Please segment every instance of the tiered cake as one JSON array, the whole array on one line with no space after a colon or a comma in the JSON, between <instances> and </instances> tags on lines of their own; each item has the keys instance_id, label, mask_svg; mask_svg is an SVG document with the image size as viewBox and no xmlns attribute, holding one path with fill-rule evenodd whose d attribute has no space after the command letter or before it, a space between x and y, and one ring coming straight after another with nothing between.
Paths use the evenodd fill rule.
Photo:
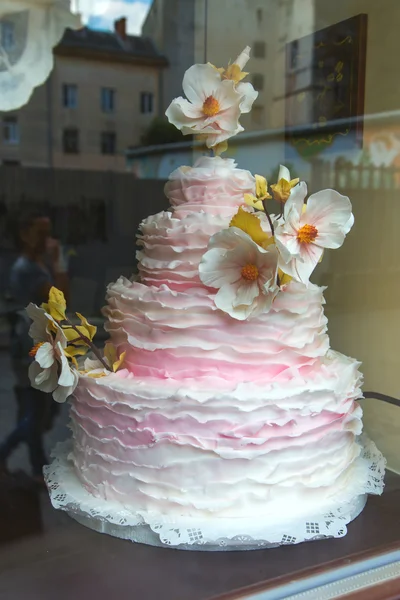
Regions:
<instances>
[{"instance_id":1,"label":"tiered cake","mask_svg":"<svg viewBox=\"0 0 400 600\"><path fill-rule=\"evenodd\" d=\"M305 205L306 186L282 170L277 184L269 188L264 180L236 167L232 159L204 155L191 167L182 167L173 172L165 188L172 209L144 219L139 231L138 280L120 279L108 287L105 315L111 342L125 361L117 372L100 377L100 369L81 375L71 404L72 445L67 459L60 454L47 475L59 495L61 488L67 496L52 501L65 507L85 524L130 539L188 547L251 547L301 541L316 537L345 535L345 525L363 509L366 492L382 493L382 458L369 441L367 452L359 438L362 428L359 362L330 350L322 288L307 281L324 248L338 247L353 224L349 200L330 190L313 195ZM169 110L169 118L185 131L204 127L208 145L215 147L240 129L237 123L225 135L233 100L223 113L223 123L210 123L226 97L239 95L238 105L245 113L255 94L239 77L226 77L209 64L196 66L216 80L224 90L208 92L203 81L198 87L205 93L200 112L195 110L195 80L187 95L191 103L178 98ZM270 189L282 205L282 214L275 216L264 212ZM241 57L224 72L238 65L240 74L243 62ZM191 128L183 123L186 109Z\"/></svg>"}]
</instances>

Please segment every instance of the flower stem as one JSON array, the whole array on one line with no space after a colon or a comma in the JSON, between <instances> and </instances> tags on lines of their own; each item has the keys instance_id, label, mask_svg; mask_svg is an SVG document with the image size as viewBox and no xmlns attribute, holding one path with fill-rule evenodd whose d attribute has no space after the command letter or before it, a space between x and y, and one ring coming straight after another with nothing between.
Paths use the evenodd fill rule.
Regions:
<instances>
[{"instance_id":1,"label":"flower stem","mask_svg":"<svg viewBox=\"0 0 400 600\"><path fill-rule=\"evenodd\" d=\"M262 201L264 209L264 210L268 220L270 227L272 235L273 237L274 235L274 227L272 223L272 221L267 209L267 201L265 200Z\"/></svg>"},{"instance_id":2,"label":"flower stem","mask_svg":"<svg viewBox=\"0 0 400 600\"><path fill-rule=\"evenodd\" d=\"M262 201L264 209L264 210L268 220L270 227L272 235L273 237L274 235L274 227L270 216L267 210L267 205L266 207L267 201L265 200ZM278 273L277 275L277 284L279 288L280 286L280 278Z\"/></svg>"},{"instance_id":3,"label":"flower stem","mask_svg":"<svg viewBox=\"0 0 400 600\"><path fill-rule=\"evenodd\" d=\"M93 353L100 362L107 370L112 371L112 370L107 364L104 360L99 350L93 343L89 338L82 334L74 324L66 317L66 320L69 325L78 335L80 339L81 339L89 346Z\"/></svg>"}]
</instances>

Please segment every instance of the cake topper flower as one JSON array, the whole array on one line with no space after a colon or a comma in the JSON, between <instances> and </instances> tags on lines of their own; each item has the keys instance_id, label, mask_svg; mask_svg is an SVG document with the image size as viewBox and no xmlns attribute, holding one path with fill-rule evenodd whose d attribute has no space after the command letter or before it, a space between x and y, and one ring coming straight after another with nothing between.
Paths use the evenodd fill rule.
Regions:
<instances>
[{"instance_id":1,"label":"cake topper flower","mask_svg":"<svg viewBox=\"0 0 400 600\"><path fill-rule=\"evenodd\" d=\"M183 90L187 99L180 97L173 100L167 110L166 115L170 122L176 126L184 135L193 134L204 136L207 147L212 148L224 142L244 129L239 123L239 119L242 113L250 112L253 103L258 94L250 83L243 83L242 79L247 75L242 69L248 61L250 48L248 46L239 56L233 64L226 69L218 69L210 64L195 64L187 70L183 79Z\"/></svg>"},{"instance_id":2,"label":"cake topper flower","mask_svg":"<svg viewBox=\"0 0 400 600\"><path fill-rule=\"evenodd\" d=\"M267 245L266 249L254 241L250 235L237 227L233 226L219 232L210 238L208 249L201 261L199 268L200 279L206 286L218 289L214 299L215 305L221 310L237 320L244 320L258 315L269 310L275 297L279 290L277 282L278 254L275 245ZM266 235L261 237L264 242L269 239ZM257 230L257 236L261 235Z\"/></svg>"},{"instance_id":3,"label":"cake topper flower","mask_svg":"<svg viewBox=\"0 0 400 600\"><path fill-rule=\"evenodd\" d=\"M85 356L90 349L97 359L95 368L103 367L102 374L119 369L124 361L125 353L118 356L117 351L110 343L106 344L104 358L93 343L97 328L89 323L83 315L75 313L81 324L73 324L66 315L66 302L63 293L53 286L49 294L48 302L39 307L32 303L26 308L28 315L32 320L29 334L35 344L29 354L34 359L29 368L29 374L31 385L35 388L48 393L52 393L54 399L58 402L64 402L73 392L79 380L79 374L88 372L80 370L76 356Z\"/></svg>"},{"instance_id":4,"label":"cake topper flower","mask_svg":"<svg viewBox=\"0 0 400 600\"><path fill-rule=\"evenodd\" d=\"M346 197L331 189L324 190L310 196L305 206L304 202L307 194L306 182L302 182L292 190L284 208L283 221L275 228L275 239L280 255L279 265L281 270L296 280L307 284L311 274L320 260L325 248L337 249L342 245L346 235L350 230L354 222L350 200Z\"/></svg>"}]
</instances>

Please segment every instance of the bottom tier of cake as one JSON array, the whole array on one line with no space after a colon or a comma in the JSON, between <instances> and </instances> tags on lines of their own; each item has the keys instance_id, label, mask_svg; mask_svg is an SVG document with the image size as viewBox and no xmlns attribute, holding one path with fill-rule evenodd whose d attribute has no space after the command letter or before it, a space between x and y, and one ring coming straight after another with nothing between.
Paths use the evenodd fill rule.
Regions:
<instances>
[{"instance_id":1,"label":"bottom tier of cake","mask_svg":"<svg viewBox=\"0 0 400 600\"><path fill-rule=\"evenodd\" d=\"M368 493L381 494L383 489L385 461L373 442L363 435L358 441L362 449L357 461L363 462L363 471L366 475L363 485L363 493L358 493L341 504L337 501L330 506L326 506L320 511L304 512L303 518L293 518L292 513L283 511L279 519L246 517L238 518L172 516L151 511L128 509L121 503L96 497L89 493L78 478L73 462L70 458L72 447L71 441L60 443L54 451L52 464L45 468L45 476L52 503L55 508L65 510L71 517L91 529L117 537L145 544L192 550L251 550L331 537L343 537L347 531L346 525L360 514L365 504Z\"/></svg>"}]
</instances>

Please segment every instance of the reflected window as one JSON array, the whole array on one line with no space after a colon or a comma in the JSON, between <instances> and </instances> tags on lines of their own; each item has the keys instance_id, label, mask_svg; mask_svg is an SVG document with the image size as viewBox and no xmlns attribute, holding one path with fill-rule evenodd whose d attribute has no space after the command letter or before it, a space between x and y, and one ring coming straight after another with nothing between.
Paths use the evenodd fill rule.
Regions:
<instances>
[{"instance_id":1,"label":"reflected window","mask_svg":"<svg viewBox=\"0 0 400 600\"><path fill-rule=\"evenodd\" d=\"M2 21L1 24L1 44L5 51L10 51L14 47L15 43L15 32L14 23L7 21Z\"/></svg>"},{"instance_id":2,"label":"reflected window","mask_svg":"<svg viewBox=\"0 0 400 600\"><path fill-rule=\"evenodd\" d=\"M265 58L266 54L266 46L265 42L261 41L258 41L254 42L254 49L253 54L254 58Z\"/></svg>"},{"instance_id":3,"label":"reflected window","mask_svg":"<svg viewBox=\"0 0 400 600\"><path fill-rule=\"evenodd\" d=\"M103 112L108 113L113 113L115 109L115 90L110 88L101 88L101 107Z\"/></svg>"},{"instance_id":4,"label":"reflected window","mask_svg":"<svg viewBox=\"0 0 400 600\"><path fill-rule=\"evenodd\" d=\"M14 145L19 143L19 129L17 117L12 116L8 116L3 118L3 139L6 144Z\"/></svg>"},{"instance_id":5,"label":"reflected window","mask_svg":"<svg viewBox=\"0 0 400 600\"><path fill-rule=\"evenodd\" d=\"M298 40L294 40L290 45L290 69L295 70L298 66L299 44Z\"/></svg>"},{"instance_id":6,"label":"reflected window","mask_svg":"<svg viewBox=\"0 0 400 600\"><path fill-rule=\"evenodd\" d=\"M77 85L73 84L63 84L63 106L67 108L76 108L78 103L78 92Z\"/></svg>"},{"instance_id":7,"label":"reflected window","mask_svg":"<svg viewBox=\"0 0 400 600\"><path fill-rule=\"evenodd\" d=\"M79 154L79 130L75 128L66 128L63 132L63 149L64 153L69 154Z\"/></svg>"},{"instance_id":8,"label":"reflected window","mask_svg":"<svg viewBox=\"0 0 400 600\"><path fill-rule=\"evenodd\" d=\"M105 155L114 155L116 152L116 132L101 132L101 153Z\"/></svg>"},{"instance_id":9,"label":"reflected window","mask_svg":"<svg viewBox=\"0 0 400 600\"><path fill-rule=\"evenodd\" d=\"M264 88L264 77L262 74L256 73L252 75L252 84L256 91L262 91Z\"/></svg>"},{"instance_id":10,"label":"reflected window","mask_svg":"<svg viewBox=\"0 0 400 600\"><path fill-rule=\"evenodd\" d=\"M152 92L142 92L140 98L141 113L144 114L153 112L153 99L154 97Z\"/></svg>"},{"instance_id":11,"label":"reflected window","mask_svg":"<svg viewBox=\"0 0 400 600\"><path fill-rule=\"evenodd\" d=\"M252 112L251 110L252 120L255 125L261 126L265 125L264 123L265 115L264 111L264 107L259 105L253 105Z\"/></svg>"}]
</instances>

